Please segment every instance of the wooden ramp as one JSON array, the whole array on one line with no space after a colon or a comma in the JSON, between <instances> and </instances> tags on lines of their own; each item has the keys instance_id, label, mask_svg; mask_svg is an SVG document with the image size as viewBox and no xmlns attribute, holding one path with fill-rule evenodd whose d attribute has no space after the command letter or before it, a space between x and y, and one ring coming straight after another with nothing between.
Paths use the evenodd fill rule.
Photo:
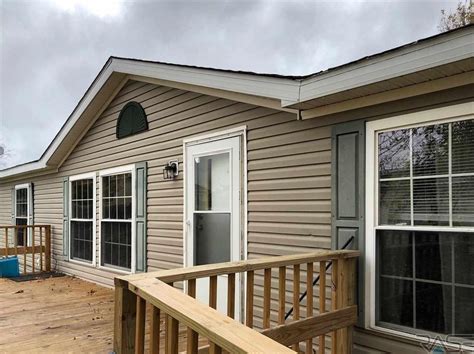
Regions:
<instances>
[{"instance_id":1,"label":"wooden ramp","mask_svg":"<svg viewBox=\"0 0 474 354\"><path fill-rule=\"evenodd\" d=\"M17 282L0 278L0 353L112 353L113 346L114 291L76 278L68 277L53 278L23 282ZM180 338L180 348L185 348L185 342Z\"/></svg>"}]
</instances>

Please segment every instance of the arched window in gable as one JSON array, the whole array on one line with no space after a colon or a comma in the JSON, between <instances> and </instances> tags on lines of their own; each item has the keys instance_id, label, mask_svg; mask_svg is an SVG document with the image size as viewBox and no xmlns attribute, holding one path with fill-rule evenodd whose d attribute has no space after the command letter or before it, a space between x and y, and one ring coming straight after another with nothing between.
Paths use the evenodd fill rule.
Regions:
<instances>
[{"instance_id":1,"label":"arched window in gable","mask_svg":"<svg viewBox=\"0 0 474 354\"><path fill-rule=\"evenodd\" d=\"M116 135L118 139L133 135L142 132L148 130L148 124L146 114L142 106L137 102L132 101L126 104L122 109L119 115L117 122Z\"/></svg>"}]
</instances>

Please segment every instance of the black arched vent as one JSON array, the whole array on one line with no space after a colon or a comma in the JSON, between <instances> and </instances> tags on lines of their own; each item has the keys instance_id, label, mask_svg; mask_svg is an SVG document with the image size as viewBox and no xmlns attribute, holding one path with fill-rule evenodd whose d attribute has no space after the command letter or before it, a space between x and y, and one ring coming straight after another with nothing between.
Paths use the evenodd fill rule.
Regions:
<instances>
[{"instance_id":1,"label":"black arched vent","mask_svg":"<svg viewBox=\"0 0 474 354\"><path fill-rule=\"evenodd\" d=\"M120 113L118 118L116 131L116 135L118 139L133 135L138 133L144 131L148 130L148 125L147 118L145 112L143 108L139 103L135 102L128 102L122 109Z\"/></svg>"}]
</instances>

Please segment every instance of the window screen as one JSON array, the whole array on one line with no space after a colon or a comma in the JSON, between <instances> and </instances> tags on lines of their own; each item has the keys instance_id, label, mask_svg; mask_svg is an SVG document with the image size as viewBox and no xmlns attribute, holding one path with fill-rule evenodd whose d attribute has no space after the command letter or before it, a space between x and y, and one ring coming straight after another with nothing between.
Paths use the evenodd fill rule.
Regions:
<instances>
[{"instance_id":1,"label":"window screen","mask_svg":"<svg viewBox=\"0 0 474 354\"><path fill-rule=\"evenodd\" d=\"M71 208L70 231L71 242L70 243L72 259L91 262L93 259L93 247L94 237L93 220L95 216L95 210L93 209L95 192L93 188L93 178L84 179L71 181L70 189L71 197Z\"/></svg>"},{"instance_id":2,"label":"window screen","mask_svg":"<svg viewBox=\"0 0 474 354\"><path fill-rule=\"evenodd\" d=\"M102 265L122 268L131 269L132 235L132 173L123 173L121 174L111 175L102 177L102 199L101 246L101 259Z\"/></svg>"},{"instance_id":3,"label":"window screen","mask_svg":"<svg viewBox=\"0 0 474 354\"><path fill-rule=\"evenodd\" d=\"M474 223L474 119L386 131L378 133L378 225L376 229L376 257L377 261L376 292L376 321L378 325L415 333L422 331L462 337L474 333L474 306L472 302L474 294L474 232L470 231Z\"/></svg>"}]
</instances>

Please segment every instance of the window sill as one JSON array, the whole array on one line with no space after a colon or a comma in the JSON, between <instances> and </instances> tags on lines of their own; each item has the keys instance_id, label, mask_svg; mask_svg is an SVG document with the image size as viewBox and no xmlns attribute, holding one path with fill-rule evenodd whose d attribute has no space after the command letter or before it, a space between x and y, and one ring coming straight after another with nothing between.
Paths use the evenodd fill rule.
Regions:
<instances>
[{"instance_id":1,"label":"window sill","mask_svg":"<svg viewBox=\"0 0 474 354\"><path fill-rule=\"evenodd\" d=\"M96 267L101 270L120 275L130 275L135 273L132 270L128 271L128 270L111 267L107 266L99 265Z\"/></svg>"},{"instance_id":2,"label":"window sill","mask_svg":"<svg viewBox=\"0 0 474 354\"><path fill-rule=\"evenodd\" d=\"M90 262L78 260L79 259L68 258L67 261L71 263L75 264L92 268L96 268L95 263L95 261L92 261Z\"/></svg>"},{"instance_id":3,"label":"window sill","mask_svg":"<svg viewBox=\"0 0 474 354\"><path fill-rule=\"evenodd\" d=\"M412 345L418 348L423 349L426 353L425 344L427 348L439 346L443 346L447 349L453 350L455 352L473 351L474 347L463 345L457 343L441 342L440 340L441 336L437 338L434 333L430 339L425 333L422 333L418 336L410 333L399 331L377 326L371 327L357 327L357 330L361 331L369 335L373 335L397 342L400 342L408 345ZM466 342L473 343L467 339Z\"/></svg>"}]
</instances>

